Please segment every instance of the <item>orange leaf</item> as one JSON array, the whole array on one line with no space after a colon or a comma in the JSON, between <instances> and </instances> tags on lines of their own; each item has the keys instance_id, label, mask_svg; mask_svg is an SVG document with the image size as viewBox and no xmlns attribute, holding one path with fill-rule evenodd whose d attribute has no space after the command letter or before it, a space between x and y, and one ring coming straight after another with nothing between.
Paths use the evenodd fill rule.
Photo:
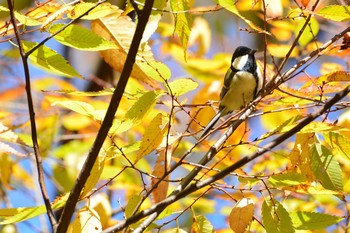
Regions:
<instances>
[{"instance_id":1,"label":"orange leaf","mask_svg":"<svg viewBox=\"0 0 350 233\"><path fill-rule=\"evenodd\" d=\"M244 198L240 200L239 200L235 206L232 210L228 219L230 227L235 233L243 233L247 227L250 222L252 221L254 212L254 204L252 200L248 198Z\"/></svg>"}]
</instances>

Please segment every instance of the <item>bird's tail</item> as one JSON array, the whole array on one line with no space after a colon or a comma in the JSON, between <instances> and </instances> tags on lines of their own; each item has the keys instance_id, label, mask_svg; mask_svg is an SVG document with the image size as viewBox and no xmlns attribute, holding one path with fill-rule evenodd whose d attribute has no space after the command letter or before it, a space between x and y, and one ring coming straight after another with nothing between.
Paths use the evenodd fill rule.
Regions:
<instances>
[{"instance_id":1,"label":"bird's tail","mask_svg":"<svg viewBox=\"0 0 350 233\"><path fill-rule=\"evenodd\" d=\"M216 123L220 118L221 117L224 110L224 108L220 110L211 120L204 129L201 136L200 135L200 139L201 139L209 133L212 128L213 128Z\"/></svg>"}]
</instances>

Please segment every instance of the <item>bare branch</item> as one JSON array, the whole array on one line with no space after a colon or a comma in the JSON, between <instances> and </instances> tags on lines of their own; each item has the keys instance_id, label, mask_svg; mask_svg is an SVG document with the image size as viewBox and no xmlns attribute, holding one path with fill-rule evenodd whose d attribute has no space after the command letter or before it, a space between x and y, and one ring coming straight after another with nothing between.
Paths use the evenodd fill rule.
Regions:
<instances>
[{"instance_id":1,"label":"bare branch","mask_svg":"<svg viewBox=\"0 0 350 233\"><path fill-rule=\"evenodd\" d=\"M19 50L23 65L25 77L25 85L30 121L31 130L31 134L36 164L38 175L38 179L41 191L47 212L48 217L52 228L54 230L57 224L55 216L51 207L50 200L47 191L45 183L44 174L42 166L42 159L38 143L37 132L35 117L35 113L31 89L31 83L28 62L25 52L23 48L15 16L14 12L14 8L12 0L7 0L10 12L11 20L18 45Z\"/></svg>"}]
</instances>

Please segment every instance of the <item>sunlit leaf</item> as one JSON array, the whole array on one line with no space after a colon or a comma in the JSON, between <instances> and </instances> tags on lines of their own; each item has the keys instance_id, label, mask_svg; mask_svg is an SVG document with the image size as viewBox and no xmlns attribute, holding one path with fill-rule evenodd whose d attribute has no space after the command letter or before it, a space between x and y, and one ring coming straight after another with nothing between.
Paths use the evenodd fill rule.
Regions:
<instances>
[{"instance_id":1,"label":"sunlit leaf","mask_svg":"<svg viewBox=\"0 0 350 233\"><path fill-rule=\"evenodd\" d=\"M112 5L109 3L105 3L101 4L96 7L95 8L96 4L95 3L85 2L81 2L77 4L76 4L72 10L68 13L68 17L75 19L85 13L92 8L95 7L94 9L90 11L87 15L83 16L82 19L91 20L98 19L103 17L112 13L114 9Z\"/></svg>"},{"instance_id":2,"label":"sunlit leaf","mask_svg":"<svg viewBox=\"0 0 350 233\"><path fill-rule=\"evenodd\" d=\"M132 195L128 201L127 206L126 204L124 213L127 218L131 216L135 213L136 208L142 199L142 197L138 195L133 195L133 197Z\"/></svg>"},{"instance_id":3,"label":"sunlit leaf","mask_svg":"<svg viewBox=\"0 0 350 233\"><path fill-rule=\"evenodd\" d=\"M196 233L215 233L213 225L203 216L202 215L198 215L193 218L193 222L191 230L191 232Z\"/></svg>"},{"instance_id":4,"label":"sunlit leaf","mask_svg":"<svg viewBox=\"0 0 350 233\"><path fill-rule=\"evenodd\" d=\"M242 198L244 199L239 200L235 206L232 210L229 216L228 221L231 229L236 233L244 233L248 225L252 222L254 213L254 203L251 199L247 198Z\"/></svg>"},{"instance_id":5,"label":"sunlit leaf","mask_svg":"<svg viewBox=\"0 0 350 233\"><path fill-rule=\"evenodd\" d=\"M291 219L288 212L287 211L280 203L275 200L268 200L263 203L262 208L262 218L264 226L265 229L267 233L291 233L295 232Z\"/></svg>"},{"instance_id":6,"label":"sunlit leaf","mask_svg":"<svg viewBox=\"0 0 350 233\"><path fill-rule=\"evenodd\" d=\"M160 144L162 142L163 136L167 129L166 124L166 123L162 114L158 113L153 119L150 124L146 129L144 136L141 143L140 149L137 154L137 161L157 148Z\"/></svg>"},{"instance_id":7,"label":"sunlit leaf","mask_svg":"<svg viewBox=\"0 0 350 233\"><path fill-rule=\"evenodd\" d=\"M127 54L130 48L132 39L136 28L136 24L127 16L122 15L122 11L115 6L113 6L113 13L107 16L92 21L91 26L93 31L107 40L112 42L117 45L117 49L110 50L100 51L100 53L106 62L117 71L121 72L123 69ZM152 51L149 45L145 42L140 45L133 70L131 74L132 77L155 88L158 88L159 84L150 76L138 65L141 63L145 63L150 62L154 60Z\"/></svg>"},{"instance_id":8,"label":"sunlit leaf","mask_svg":"<svg viewBox=\"0 0 350 233\"><path fill-rule=\"evenodd\" d=\"M189 78L181 78L183 79L178 79L169 83L169 89L170 87L169 93L173 94L175 96L180 96L184 94L197 88L198 87L198 83Z\"/></svg>"},{"instance_id":9,"label":"sunlit leaf","mask_svg":"<svg viewBox=\"0 0 350 233\"><path fill-rule=\"evenodd\" d=\"M288 186L299 185L307 181L304 175L299 173L283 173L281 174L276 174L269 177L269 179L268 179L271 185L276 187L277 186Z\"/></svg>"},{"instance_id":10,"label":"sunlit leaf","mask_svg":"<svg viewBox=\"0 0 350 233\"><path fill-rule=\"evenodd\" d=\"M314 18L316 17L311 17L310 22L309 20L308 25L303 32L298 41L301 46L306 46L308 43L316 38L319 31L319 26L318 21ZM306 23L305 18L300 17L300 18L295 19L296 25L296 26L294 29L294 34L297 35L298 35L305 23Z\"/></svg>"},{"instance_id":11,"label":"sunlit leaf","mask_svg":"<svg viewBox=\"0 0 350 233\"><path fill-rule=\"evenodd\" d=\"M324 133L323 135L326 141L331 147L333 150L334 151L348 160L350 160L350 140L341 134L339 133L334 132L330 132L328 133Z\"/></svg>"},{"instance_id":12,"label":"sunlit leaf","mask_svg":"<svg viewBox=\"0 0 350 233\"><path fill-rule=\"evenodd\" d=\"M343 183L342 172L338 162L332 153L324 146L319 143L317 143L312 146L311 153L311 167L313 172L315 176L324 187L331 190L339 191L343 190Z\"/></svg>"},{"instance_id":13,"label":"sunlit leaf","mask_svg":"<svg viewBox=\"0 0 350 233\"><path fill-rule=\"evenodd\" d=\"M324 79L324 81L333 82L346 82L350 81L350 72L342 71L336 71L332 72L322 76L323 77L318 77Z\"/></svg>"},{"instance_id":14,"label":"sunlit leaf","mask_svg":"<svg viewBox=\"0 0 350 233\"><path fill-rule=\"evenodd\" d=\"M89 207L98 213L102 227L106 227L110 221L110 219L112 215L112 209L111 204L109 198L106 193L99 193L97 194L92 196L89 200Z\"/></svg>"},{"instance_id":15,"label":"sunlit leaf","mask_svg":"<svg viewBox=\"0 0 350 233\"><path fill-rule=\"evenodd\" d=\"M1 166L0 175L0 179L1 183L6 189L10 189L11 191L12 187L10 185L10 180L12 172L13 167L14 169L13 163L9 155L4 153L0 153L0 162ZM1 150L1 145L2 143L0 141L0 152Z\"/></svg>"},{"instance_id":16,"label":"sunlit leaf","mask_svg":"<svg viewBox=\"0 0 350 233\"><path fill-rule=\"evenodd\" d=\"M68 100L67 101L63 101L55 102L51 105L59 105L61 106L69 109L80 114L91 117L96 120L102 121L103 119L103 118L97 111L93 106L85 102L72 100L73 101Z\"/></svg>"},{"instance_id":17,"label":"sunlit leaf","mask_svg":"<svg viewBox=\"0 0 350 233\"><path fill-rule=\"evenodd\" d=\"M99 91L94 91L88 92L84 91L66 90L61 90L49 91L51 92L63 94L66 94L76 96L109 96L113 94L114 90L114 88L108 88L110 89L106 89Z\"/></svg>"},{"instance_id":18,"label":"sunlit leaf","mask_svg":"<svg viewBox=\"0 0 350 233\"><path fill-rule=\"evenodd\" d=\"M289 51L291 47L290 45L276 44L268 44L267 47L268 52L273 56L278 57L282 57L280 58L286 57L286 56ZM298 51L297 47L294 47L289 57L291 58L299 56L298 55Z\"/></svg>"},{"instance_id":19,"label":"sunlit leaf","mask_svg":"<svg viewBox=\"0 0 350 233\"><path fill-rule=\"evenodd\" d=\"M111 129L111 133L115 134L123 132L140 123L142 119L146 116L149 111L154 105L159 96L160 95L156 92L154 91L150 91L145 93L140 97L138 99L131 107L127 112L123 118L124 119L118 119L118 118L114 120L113 125Z\"/></svg>"},{"instance_id":20,"label":"sunlit leaf","mask_svg":"<svg viewBox=\"0 0 350 233\"><path fill-rule=\"evenodd\" d=\"M350 19L350 13L349 15L350 10L350 6L340 5L329 5L320 9L317 13L317 15L321 16L327 19L329 19L335 21L341 21L339 22L349 21Z\"/></svg>"},{"instance_id":21,"label":"sunlit leaf","mask_svg":"<svg viewBox=\"0 0 350 233\"><path fill-rule=\"evenodd\" d=\"M155 80L160 81L158 82L163 82L167 80L171 77L171 72L169 68L163 63L154 61L149 61L151 62L142 62L138 63L140 69L150 77Z\"/></svg>"},{"instance_id":22,"label":"sunlit leaf","mask_svg":"<svg viewBox=\"0 0 350 233\"><path fill-rule=\"evenodd\" d=\"M72 223L69 229L71 233L91 232L92 233L96 232L101 232L102 228L101 221L100 223L100 218L97 212L87 206L83 206L77 213L76 217Z\"/></svg>"},{"instance_id":23,"label":"sunlit leaf","mask_svg":"<svg viewBox=\"0 0 350 233\"><path fill-rule=\"evenodd\" d=\"M244 22L248 24L248 26L252 28L254 30L259 33L264 33L269 35L270 33L262 29L256 25L251 21L242 16L237 9L234 2L230 0L215 0L216 4L217 3L229 11L233 13L243 20Z\"/></svg>"},{"instance_id":24,"label":"sunlit leaf","mask_svg":"<svg viewBox=\"0 0 350 233\"><path fill-rule=\"evenodd\" d=\"M46 209L45 205L40 205L42 206L31 207L9 208L4 209L0 209L0 217L3 219L0 221L0 225L2 225L21 222L39 215L46 213ZM52 209L55 210L64 206L68 198L69 194L66 194L62 196L57 198L56 198L52 205Z\"/></svg>"},{"instance_id":25,"label":"sunlit leaf","mask_svg":"<svg viewBox=\"0 0 350 233\"><path fill-rule=\"evenodd\" d=\"M311 146L314 144L315 140L315 134L313 133L300 133L296 135L296 137L295 144L293 149L289 156L290 156L290 159L293 166L297 166L300 170L303 175L305 175L306 179L311 182L315 180L315 178L314 174L311 169Z\"/></svg>"},{"instance_id":26,"label":"sunlit leaf","mask_svg":"<svg viewBox=\"0 0 350 233\"><path fill-rule=\"evenodd\" d=\"M24 25L29 26L34 26L41 25L41 22L38 21L30 17L17 12L15 12L15 15L16 19Z\"/></svg>"},{"instance_id":27,"label":"sunlit leaf","mask_svg":"<svg viewBox=\"0 0 350 233\"><path fill-rule=\"evenodd\" d=\"M90 192L95 186L99 180L103 170L105 161L106 155L104 151L100 151L100 152L91 170L90 175L87 180L82 191L81 196L82 198Z\"/></svg>"},{"instance_id":28,"label":"sunlit leaf","mask_svg":"<svg viewBox=\"0 0 350 233\"><path fill-rule=\"evenodd\" d=\"M117 46L101 37L93 32L83 27L75 25L70 25L54 37L56 40L65 45L76 49L88 51L97 51L117 48ZM66 25L64 24L56 24L51 26L49 30L51 34L53 34L58 31Z\"/></svg>"},{"instance_id":29,"label":"sunlit leaf","mask_svg":"<svg viewBox=\"0 0 350 233\"><path fill-rule=\"evenodd\" d=\"M209 51L211 44L211 32L210 27L208 21L201 17L196 17L194 20L192 29L190 35L188 43L189 48L190 47L196 45L198 46L198 50L194 53L199 57L205 54Z\"/></svg>"},{"instance_id":30,"label":"sunlit leaf","mask_svg":"<svg viewBox=\"0 0 350 233\"><path fill-rule=\"evenodd\" d=\"M169 149L167 152L166 148L162 148L158 154L158 157L153 170L152 173L153 176L151 180L152 184L152 187L156 187L152 192L153 197L153 201L154 203L158 203L166 198L169 186L169 182L163 180L159 182L159 179L163 178L164 175L166 171L170 168L170 164L171 152ZM166 175L163 179L168 180L169 176L170 175ZM158 183L157 187L154 185Z\"/></svg>"},{"instance_id":31,"label":"sunlit leaf","mask_svg":"<svg viewBox=\"0 0 350 233\"><path fill-rule=\"evenodd\" d=\"M69 64L67 60L55 51L50 48L46 46L42 45L32 53L29 56L30 61L35 65L44 70L48 72L63 76L72 78L73 77L77 77L82 78L80 74ZM38 43L26 41L21 41L25 51L27 52L36 46Z\"/></svg>"},{"instance_id":32,"label":"sunlit leaf","mask_svg":"<svg viewBox=\"0 0 350 233\"><path fill-rule=\"evenodd\" d=\"M344 218L332 215L312 212L297 211L299 212L289 212L289 214L292 220L293 224L294 227L298 230L312 230L326 228L337 223L343 219Z\"/></svg>"},{"instance_id":33,"label":"sunlit leaf","mask_svg":"<svg viewBox=\"0 0 350 233\"><path fill-rule=\"evenodd\" d=\"M170 3L172 11L176 13L174 14L173 14L175 22L175 32L179 37L182 45L184 49L185 52L186 50L189 39L192 26L192 20L191 16L188 12L189 8L188 3L188 1L184 0L170 0Z\"/></svg>"}]
</instances>

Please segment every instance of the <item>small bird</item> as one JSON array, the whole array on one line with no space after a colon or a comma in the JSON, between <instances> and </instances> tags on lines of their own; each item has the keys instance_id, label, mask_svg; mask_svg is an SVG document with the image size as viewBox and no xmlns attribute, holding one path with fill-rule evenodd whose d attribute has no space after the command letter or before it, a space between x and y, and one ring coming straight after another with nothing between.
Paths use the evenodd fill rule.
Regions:
<instances>
[{"instance_id":1,"label":"small bird","mask_svg":"<svg viewBox=\"0 0 350 233\"><path fill-rule=\"evenodd\" d=\"M238 46L233 54L230 67L226 73L224 80L224 84L220 94L220 98L219 111L208 124L205 128L200 138L206 136L220 118L220 117L232 112L236 110L239 110L248 105L257 95L261 89L263 82L263 78L259 68L258 68L255 57L254 55L256 51L244 46Z\"/></svg>"}]
</instances>

